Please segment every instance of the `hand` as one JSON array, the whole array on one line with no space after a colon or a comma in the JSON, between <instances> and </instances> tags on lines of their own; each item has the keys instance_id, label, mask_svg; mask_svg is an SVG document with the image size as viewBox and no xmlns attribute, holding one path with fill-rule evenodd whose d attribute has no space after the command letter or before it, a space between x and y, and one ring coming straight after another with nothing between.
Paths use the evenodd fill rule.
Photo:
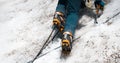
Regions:
<instances>
[{"instance_id":1,"label":"hand","mask_svg":"<svg viewBox=\"0 0 120 63\"><path fill-rule=\"evenodd\" d=\"M103 12L104 8L105 3L101 0L97 0L94 2L96 9L102 10Z\"/></svg>"}]
</instances>

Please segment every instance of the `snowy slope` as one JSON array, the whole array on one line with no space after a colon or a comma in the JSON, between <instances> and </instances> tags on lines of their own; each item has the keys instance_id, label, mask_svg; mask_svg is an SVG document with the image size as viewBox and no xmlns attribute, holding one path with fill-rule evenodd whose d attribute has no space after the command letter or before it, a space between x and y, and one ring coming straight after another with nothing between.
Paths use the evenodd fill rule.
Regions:
<instances>
[{"instance_id":1,"label":"snowy slope","mask_svg":"<svg viewBox=\"0 0 120 63\"><path fill-rule=\"evenodd\" d=\"M0 63L16 63L16 62L20 63L24 63L28 61L34 57L41 47L40 47L46 39L51 30L51 26L52 22L51 22L53 14L55 10L54 8L57 7L54 5L58 3L56 1L52 2L51 0L50 1L46 0L34 0L36 1L30 0L0 0L0 61L1 61ZM48 9L51 8L53 9ZM54 4L51 4L52 3ZM48 18L49 17L51 18Z\"/></svg>"},{"instance_id":2,"label":"snowy slope","mask_svg":"<svg viewBox=\"0 0 120 63\"><path fill-rule=\"evenodd\" d=\"M51 30L52 23L52 19L55 9L57 2L57 0L0 0L0 60L1 62L0 63L25 63L34 58L43 44L44 40L45 41L49 34L52 29ZM119 47L120 41L119 43L120 39L120 15L110 20L109 23L103 24L102 23L110 17L120 11L120 7L119 4L120 0L112 0L111 3L107 4L105 8L104 14L98 19L99 24L97 25L93 25L94 19L89 16L84 15L79 22L80 23L76 31L75 38L81 36L75 43L71 52L70 56L66 59L60 59L60 54L61 48L58 49L53 51L42 57L36 60L34 63L120 63L120 45ZM51 49L60 45L60 39L56 40L58 41L54 41L54 44L51 44L48 49L48 50ZM42 52L45 53L47 50L46 50Z\"/></svg>"},{"instance_id":3,"label":"snowy slope","mask_svg":"<svg viewBox=\"0 0 120 63\"><path fill-rule=\"evenodd\" d=\"M120 25L119 27L120 23L120 15L116 17L115 18L110 20L110 22L106 24L102 24L103 22L107 20L107 18L111 17L115 14L120 11L120 7L118 2L120 2L119 0L115 0L117 1L112 1L107 5L106 6L105 10L103 15L98 19L99 23L98 25L94 25L93 22L94 20L90 18L87 16L83 16L81 20L79 22L83 24L79 24L84 26L82 28L77 30L75 36L76 38L80 36L82 37L78 40L77 41L74 45L72 51L70 55L71 56L66 59L60 59L60 53L61 49L54 51L50 53L43 57L40 57L37 61L36 59L35 63L42 63L40 62L45 63L119 63L120 61L120 57L119 59L120 53L119 55L120 51L119 52L120 48L120 45L119 47L120 41L119 43L120 39ZM89 19L86 19L87 18ZM112 24L109 24L110 23Z\"/></svg>"}]
</instances>

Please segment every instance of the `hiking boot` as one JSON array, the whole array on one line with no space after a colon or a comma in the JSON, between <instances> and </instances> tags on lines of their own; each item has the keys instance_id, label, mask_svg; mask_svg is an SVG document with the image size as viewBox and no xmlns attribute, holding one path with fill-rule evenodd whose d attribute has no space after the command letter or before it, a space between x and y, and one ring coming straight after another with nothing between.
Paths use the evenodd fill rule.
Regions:
<instances>
[{"instance_id":1,"label":"hiking boot","mask_svg":"<svg viewBox=\"0 0 120 63\"><path fill-rule=\"evenodd\" d=\"M63 31L65 22L65 18L63 13L59 12L55 12L55 14L53 20L53 25L57 25L55 26L61 31Z\"/></svg>"},{"instance_id":2,"label":"hiking boot","mask_svg":"<svg viewBox=\"0 0 120 63\"><path fill-rule=\"evenodd\" d=\"M70 52L72 48L72 34L69 32L65 32L63 33L62 44L62 51Z\"/></svg>"}]
</instances>

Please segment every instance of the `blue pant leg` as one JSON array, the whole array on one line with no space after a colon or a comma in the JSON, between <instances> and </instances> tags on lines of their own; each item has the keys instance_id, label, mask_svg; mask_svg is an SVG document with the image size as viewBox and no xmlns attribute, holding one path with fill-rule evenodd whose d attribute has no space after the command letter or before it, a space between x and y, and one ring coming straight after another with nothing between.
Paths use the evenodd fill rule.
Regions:
<instances>
[{"instance_id":1,"label":"blue pant leg","mask_svg":"<svg viewBox=\"0 0 120 63\"><path fill-rule=\"evenodd\" d=\"M68 12L66 21L65 26L65 30L63 31L67 32L67 31L72 33L74 35L75 30L79 19L79 11L81 8L81 4L82 0L68 0L68 4L67 11Z\"/></svg>"},{"instance_id":2,"label":"blue pant leg","mask_svg":"<svg viewBox=\"0 0 120 63\"><path fill-rule=\"evenodd\" d=\"M65 24L65 30L63 31L67 32L67 31L72 33L74 35L75 30L78 22L79 18L78 14L74 13L70 13L67 17L67 20Z\"/></svg>"},{"instance_id":3,"label":"blue pant leg","mask_svg":"<svg viewBox=\"0 0 120 63\"><path fill-rule=\"evenodd\" d=\"M67 2L67 0L59 0L58 3L57 7L56 8L56 12L62 12L65 16L66 12Z\"/></svg>"}]
</instances>

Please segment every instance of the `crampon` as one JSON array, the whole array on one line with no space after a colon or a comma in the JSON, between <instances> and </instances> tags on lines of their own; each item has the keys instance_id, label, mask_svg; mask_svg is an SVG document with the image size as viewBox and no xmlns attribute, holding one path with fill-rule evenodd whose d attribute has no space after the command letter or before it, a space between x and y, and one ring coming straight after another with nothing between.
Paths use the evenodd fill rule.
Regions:
<instances>
[{"instance_id":1,"label":"crampon","mask_svg":"<svg viewBox=\"0 0 120 63\"><path fill-rule=\"evenodd\" d=\"M72 34L68 32L64 32L63 36L64 34L62 41L62 53L65 54L69 54L71 52L72 46Z\"/></svg>"}]
</instances>

